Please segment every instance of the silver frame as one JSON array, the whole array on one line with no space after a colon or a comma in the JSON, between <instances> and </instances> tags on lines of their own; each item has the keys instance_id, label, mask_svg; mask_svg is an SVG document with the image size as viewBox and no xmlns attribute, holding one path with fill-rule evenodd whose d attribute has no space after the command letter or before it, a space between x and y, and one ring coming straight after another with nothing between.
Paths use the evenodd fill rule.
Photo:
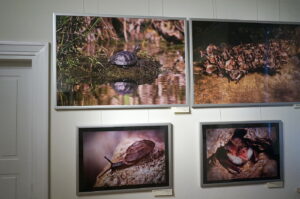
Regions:
<instances>
[{"instance_id":1,"label":"silver frame","mask_svg":"<svg viewBox=\"0 0 300 199\"><path fill-rule=\"evenodd\" d=\"M284 168L283 143L283 122L280 120L261 120L259 121L242 121L214 122L200 122L199 128L200 136L200 161L201 169L200 167L201 173L200 181L201 183L201 187L205 188L208 187L232 186L237 185L263 184L264 183L273 182L284 181ZM205 183L204 182L204 169L203 164L204 166L203 154L207 151L204 151L203 146L203 132L202 127L205 125L219 125L234 124L232 125L239 124L266 124L269 123L277 123L279 126L278 132L279 134L279 156L280 160L279 161L280 169L279 171L280 175L280 179L255 180L230 182L210 183L209 184Z\"/></svg>"},{"instance_id":2,"label":"silver frame","mask_svg":"<svg viewBox=\"0 0 300 199\"><path fill-rule=\"evenodd\" d=\"M190 106L190 93L189 81L190 83L189 76L190 72L189 71L189 49L188 45L189 41L189 32L188 26L189 24L187 18L181 17L170 17L148 16L124 15L99 15L95 14L63 13L53 13L53 35L52 46L53 44L52 51L53 55L52 60L52 84L54 91L54 102L55 102L54 106L56 110L75 109L79 110L88 109L125 109L156 108L164 108L179 107L183 107ZM100 105L78 106L57 106L57 87L56 83L57 79L56 62L56 16L86 16L103 17L126 18L138 18L153 19L157 19L184 20L185 26L184 24L185 37L184 35L185 41L184 47L185 53L185 81L186 85L185 92L186 104L168 104L146 105Z\"/></svg>"},{"instance_id":3,"label":"silver frame","mask_svg":"<svg viewBox=\"0 0 300 199\"><path fill-rule=\"evenodd\" d=\"M300 102L277 102L255 103L243 103L221 104L195 104L194 93L194 83L193 68L194 70L193 63L193 42L192 27L192 23L193 21L218 22L231 22L250 23L267 24L298 25L300 26L300 23L293 22L275 21L268 21L246 20L241 20L219 19L205 19L193 18L189 18L189 43L190 51L189 49L190 55L190 92L191 94L190 99L191 99L190 103L193 108L201 108L206 107L204 108L217 107L247 107L268 106L291 106L295 104L300 104Z\"/></svg>"},{"instance_id":4,"label":"silver frame","mask_svg":"<svg viewBox=\"0 0 300 199\"><path fill-rule=\"evenodd\" d=\"M138 192L155 190L166 189L173 189L173 174L174 176L173 169L173 127L172 123L142 123L138 124L134 124L114 125L110 125L88 126L77 126L76 145L76 193L78 196L91 195L107 194L116 193L121 193ZM169 174L168 172L169 178L168 180L170 185L166 186L154 187L139 188L119 189L121 190L116 189L112 190L103 190L87 192L80 192L79 189L79 135L79 129L82 128L108 128L113 127L111 128L118 127L149 127L152 126L167 126L168 128L168 133L167 137L168 145L168 157L169 163L168 168Z\"/></svg>"}]
</instances>

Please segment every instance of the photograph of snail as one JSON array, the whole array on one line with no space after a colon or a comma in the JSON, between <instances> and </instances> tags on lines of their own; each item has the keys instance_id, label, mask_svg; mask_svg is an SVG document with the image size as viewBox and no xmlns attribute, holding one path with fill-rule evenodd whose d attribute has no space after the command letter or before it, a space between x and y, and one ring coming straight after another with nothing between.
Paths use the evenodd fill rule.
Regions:
<instances>
[{"instance_id":1,"label":"photograph of snail","mask_svg":"<svg viewBox=\"0 0 300 199\"><path fill-rule=\"evenodd\" d=\"M172 143L171 139L172 135L172 126L168 123L160 124L147 124L115 126L87 127L78 127L78 165L77 194L81 195L99 193L106 193L123 192L140 191L160 189L167 189L172 188L172 148Z\"/></svg>"},{"instance_id":2,"label":"photograph of snail","mask_svg":"<svg viewBox=\"0 0 300 199\"><path fill-rule=\"evenodd\" d=\"M200 123L202 150L202 187L216 186L233 185L255 183L260 183L278 181L282 181L283 177L283 159L281 150L282 150L282 121L252 121L250 122L236 122L204 123Z\"/></svg>"},{"instance_id":3,"label":"photograph of snail","mask_svg":"<svg viewBox=\"0 0 300 199\"><path fill-rule=\"evenodd\" d=\"M191 51L192 82L193 107L237 106L260 105L283 105L294 104L300 101L300 24L282 23L278 24L272 23L249 21L203 21L199 19L190 19Z\"/></svg>"},{"instance_id":4,"label":"photograph of snail","mask_svg":"<svg viewBox=\"0 0 300 199\"><path fill-rule=\"evenodd\" d=\"M107 16L101 16L54 14L54 61L56 97L56 108L60 109L69 108L122 108L161 107L183 106L189 104L187 82L189 82L187 73L188 69L186 60L187 54L187 23L185 19L179 18L146 17L128 16L121 17Z\"/></svg>"}]
</instances>

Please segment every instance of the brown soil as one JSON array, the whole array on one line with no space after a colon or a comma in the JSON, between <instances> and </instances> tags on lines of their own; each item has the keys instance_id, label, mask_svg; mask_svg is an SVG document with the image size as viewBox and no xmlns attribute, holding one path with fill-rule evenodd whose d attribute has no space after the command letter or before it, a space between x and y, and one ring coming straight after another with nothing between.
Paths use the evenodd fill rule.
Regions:
<instances>
[{"instance_id":1,"label":"brown soil","mask_svg":"<svg viewBox=\"0 0 300 199\"><path fill-rule=\"evenodd\" d=\"M272 75L265 75L256 73L248 74L238 82L230 81L226 78L218 76L214 74L210 76L201 74L200 75L194 66L194 98L195 104L221 104L244 103L257 103L280 102L300 102L300 67L298 59L294 58L291 58L288 64L284 65L278 74Z\"/></svg>"}]
</instances>

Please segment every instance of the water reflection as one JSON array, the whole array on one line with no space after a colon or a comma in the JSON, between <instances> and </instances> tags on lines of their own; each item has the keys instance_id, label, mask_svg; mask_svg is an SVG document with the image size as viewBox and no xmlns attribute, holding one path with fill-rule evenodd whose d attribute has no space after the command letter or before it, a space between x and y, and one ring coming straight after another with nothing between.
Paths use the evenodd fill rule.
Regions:
<instances>
[{"instance_id":1,"label":"water reflection","mask_svg":"<svg viewBox=\"0 0 300 199\"><path fill-rule=\"evenodd\" d=\"M128 69L117 67L108 69L103 71L95 71L91 65L91 71L88 75L81 71L77 71L73 74L66 74L58 76L57 93L57 101L59 106L77 106L100 105L153 105L157 104L161 105L172 104L185 104L186 86L185 65L184 54L182 46L166 46L163 48L155 43L142 46L142 49L147 51L148 56L158 59L159 67L154 64L147 62L140 62L141 66ZM104 52L111 55L120 50L133 50L134 44L127 43L126 47L116 46L116 48L111 48L91 42L85 48L86 56L102 53L103 49L109 49L110 52ZM65 79L76 79L77 83L68 83Z\"/></svg>"},{"instance_id":2,"label":"water reflection","mask_svg":"<svg viewBox=\"0 0 300 199\"><path fill-rule=\"evenodd\" d=\"M135 92L136 92L138 86L136 82L134 80L130 80L127 79L123 80L118 80L112 83L111 86L118 94L123 95L127 94L131 94Z\"/></svg>"}]
</instances>

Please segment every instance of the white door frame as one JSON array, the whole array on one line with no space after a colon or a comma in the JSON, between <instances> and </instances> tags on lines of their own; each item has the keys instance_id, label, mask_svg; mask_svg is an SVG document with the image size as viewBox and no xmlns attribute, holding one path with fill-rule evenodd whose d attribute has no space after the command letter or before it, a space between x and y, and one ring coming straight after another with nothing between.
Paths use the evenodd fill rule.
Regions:
<instances>
[{"instance_id":1,"label":"white door frame","mask_svg":"<svg viewBox=\"0 0 300 199\"><path fill-rule=\"evenodd\" d=\"M34 84L32 84L34 93L33 100L32 117L33 115L32 124L32 169L32 199L48 199L49 195L49 54L48 43L36 43L22 42L0 41L0 61L13 61L11 60L31 62L32 74Z\"/></svg>"}]
</instances>

